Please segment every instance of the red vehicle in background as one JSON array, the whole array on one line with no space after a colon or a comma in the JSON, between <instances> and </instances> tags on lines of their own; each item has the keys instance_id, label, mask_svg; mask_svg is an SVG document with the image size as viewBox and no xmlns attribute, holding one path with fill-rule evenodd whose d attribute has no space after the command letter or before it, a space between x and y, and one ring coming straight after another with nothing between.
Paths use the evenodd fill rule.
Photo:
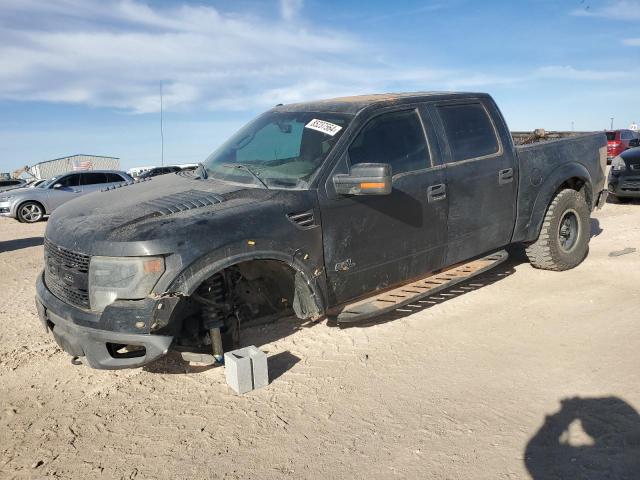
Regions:
<instances>
[{"instance_id":1,"label":"red vehicle in background","mask_svg":"<svg viewBox=\"0 0 640 480\"><path fill-rule=\"evenodd\" d=\"M621 129L619 130L611 130L605 132L607 137L608 144L607 151L607 162L610 163L612 159L631 147L630 143L632 140L640 138L637 132L626 129Z\"/></svg>"}]
</instances>

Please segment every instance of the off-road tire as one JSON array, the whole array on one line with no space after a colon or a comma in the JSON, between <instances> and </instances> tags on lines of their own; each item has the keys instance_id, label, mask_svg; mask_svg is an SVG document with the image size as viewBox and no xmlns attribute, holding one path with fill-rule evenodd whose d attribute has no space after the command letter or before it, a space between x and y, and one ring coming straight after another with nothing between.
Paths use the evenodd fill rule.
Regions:
<instances>
[{"instance_id":1,"label":"off-road tire","mask_svg":"<svg viewBox=\"0 0 640 480\"><path fill-rule=\"evenodd\" d=\"M16 214L18 220L23 223L35 223L40 221L44 219L45 213L45 209L40 203L32 201L28 201L23 203L18 206Z\"/></svg>"},{"instance_id":2,"label":"off-road tire","mask_svg":"<svg viewBox=\"0 0 640 480\"><path fill-rule=\"evenodd\" d=\"M575 267L582 262L588 252L588 245L590 238L590 211L584 197L580 192L570 189L563 189L553 199L547 210L540 233L537 240L526 247L526 254L533 267L541 269L559 271L567 270ZM566 243L569 239L565 234L567 222L577 231L569 248Z\"/></svg>"}]
</instances>

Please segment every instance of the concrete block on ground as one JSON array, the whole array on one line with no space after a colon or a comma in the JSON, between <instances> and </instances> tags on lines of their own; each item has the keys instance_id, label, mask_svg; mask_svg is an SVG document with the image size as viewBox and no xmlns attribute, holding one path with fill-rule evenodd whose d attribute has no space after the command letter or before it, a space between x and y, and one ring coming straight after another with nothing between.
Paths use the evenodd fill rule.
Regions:
<instances>
[{"instance_id":1,"label":"concrete block on ground","mask_svg":"<svg viewBox=\"0 0 640 480\"><path fill-rule=\"evenodd\" d=\"M268 367L266 354L254 346L247 347L224 353L225 369L225 375L227 383L236 393L241 394L266 386L269 382L268 373Z\"/></svg>"}]
</instances>

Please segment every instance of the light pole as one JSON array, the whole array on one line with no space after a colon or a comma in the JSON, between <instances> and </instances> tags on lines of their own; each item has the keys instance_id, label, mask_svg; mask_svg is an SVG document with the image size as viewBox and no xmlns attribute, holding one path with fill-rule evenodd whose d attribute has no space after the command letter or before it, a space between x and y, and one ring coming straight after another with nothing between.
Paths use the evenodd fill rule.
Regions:
<instances>
[{"instance_id":1,"label":"light pole","mask_svg":"<svg viewBox=\"0 0 640 480\"><path fill-rule=\"evenodd\" d=\"M613 127L614 117L610 117L611 123L610 129L613 130Z\"/></svg>"}]
</instances>

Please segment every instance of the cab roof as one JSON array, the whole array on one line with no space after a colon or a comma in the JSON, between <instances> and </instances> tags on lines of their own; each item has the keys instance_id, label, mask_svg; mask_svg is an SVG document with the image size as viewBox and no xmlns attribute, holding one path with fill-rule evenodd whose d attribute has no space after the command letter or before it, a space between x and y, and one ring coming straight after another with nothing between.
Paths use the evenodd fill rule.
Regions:
<instances>
[{"instance_id":1,"label":"cab roof","mask_svg":"<svg viewBox=\"0 0 640 480\"><path fill-rule=\"evenodd\" d=\"M485 93L459 92L408 92L406 93L386 93L361 95L340 97L297 103L283 105L281 104L274 107L274 111L302 111L325 112L355 114L366 108L374 105L379 106L385 106L394 104L411 103L437 99L453 99L469 97L477 98L489 96Z\"/></svg>"}]
</instances>

